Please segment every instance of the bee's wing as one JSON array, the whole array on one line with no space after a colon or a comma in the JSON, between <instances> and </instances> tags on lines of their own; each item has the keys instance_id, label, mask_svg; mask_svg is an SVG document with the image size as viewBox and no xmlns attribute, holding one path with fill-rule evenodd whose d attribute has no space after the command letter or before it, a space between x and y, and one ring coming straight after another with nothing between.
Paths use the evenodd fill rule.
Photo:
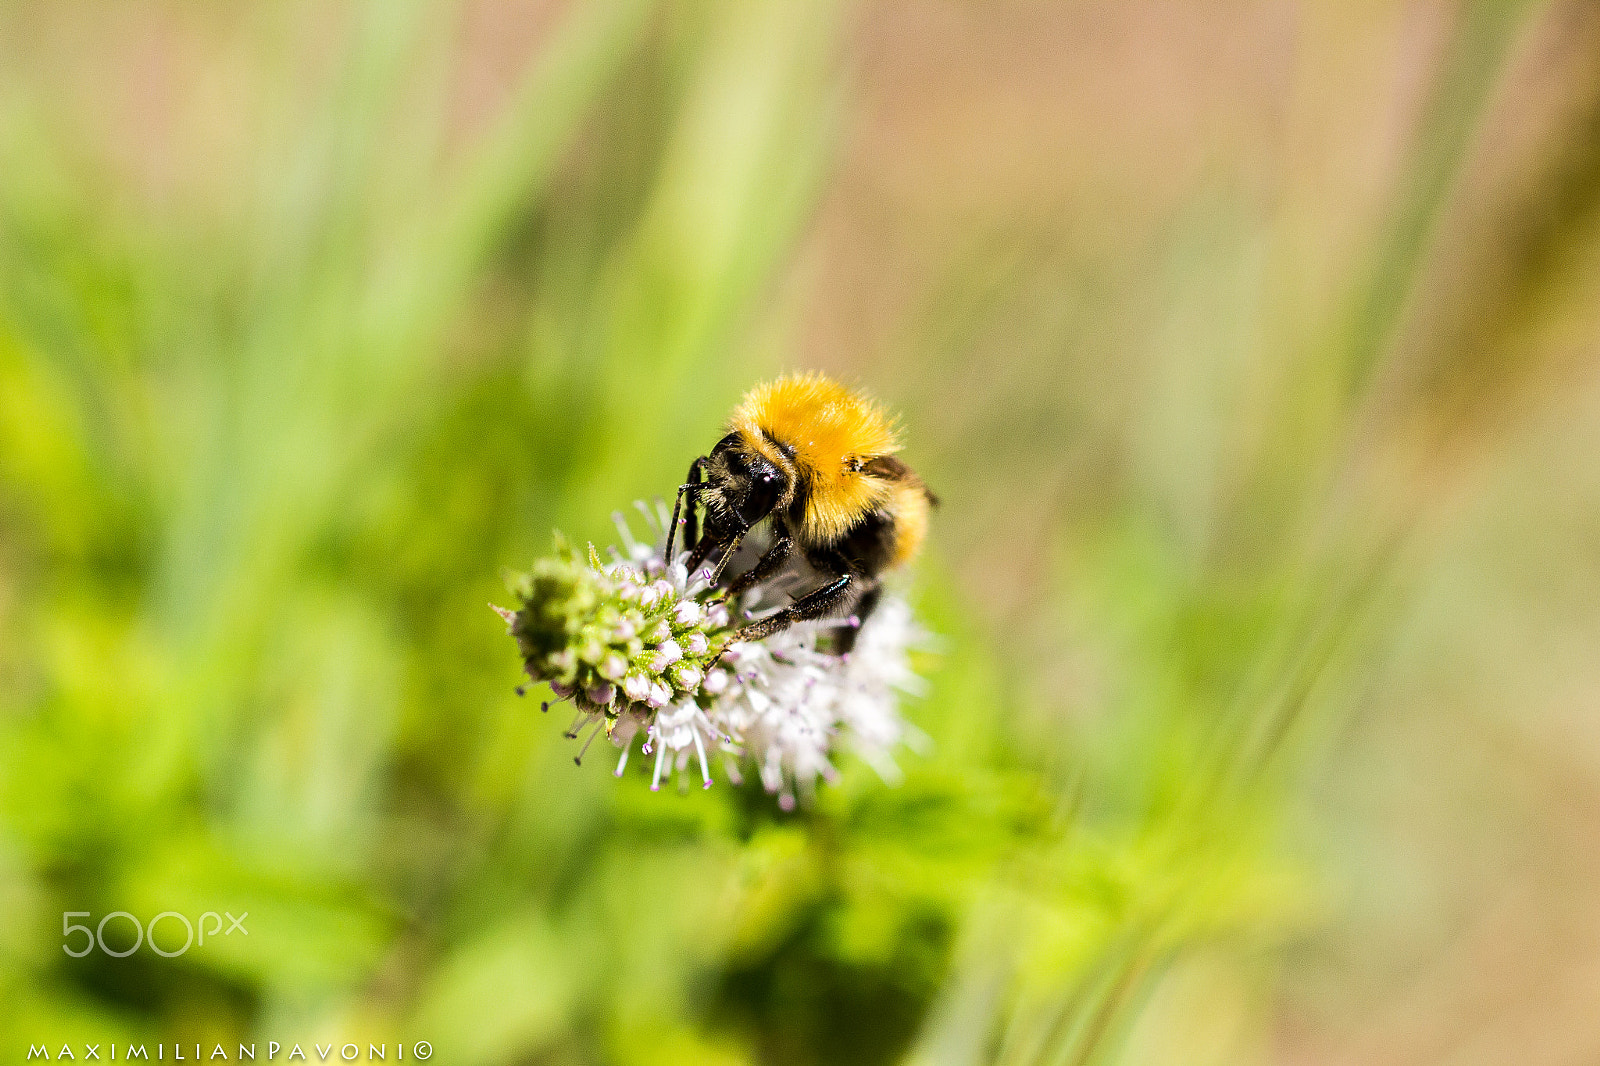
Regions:
<instances>
[{"instance_id":1,"label":"bee's wing","mask_svg":"<svg viewBox=\"0 0 1600 1066\"><path fill-rule=\"evenodd\" d=\"M863 465L862 472L870 476L894 482L911 482L921 487L931 506L939 506L940 499L923 483L918 475L906 464L894 456L884 455L873 457Z\"/></svg>"}]
</instances>

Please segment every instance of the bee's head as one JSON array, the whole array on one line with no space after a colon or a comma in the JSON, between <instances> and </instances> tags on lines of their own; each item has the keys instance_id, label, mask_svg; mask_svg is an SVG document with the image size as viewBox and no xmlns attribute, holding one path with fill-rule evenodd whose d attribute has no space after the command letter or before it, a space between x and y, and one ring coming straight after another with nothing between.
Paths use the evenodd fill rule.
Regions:
<instances>
[{"instance_id":1,"label":"bee's head","mask_svg":"<svg viewBox=\"0 0 1600 1066\"><path fill-rule=\"evenodd\" d=\"M783 470L745 443L738 433L730 433L713 448L704 467L705 485L699 495L705 508L707 532L720 540L743 532L772 513L788 494L788 479Z\"/></svg>"}]
</instances>

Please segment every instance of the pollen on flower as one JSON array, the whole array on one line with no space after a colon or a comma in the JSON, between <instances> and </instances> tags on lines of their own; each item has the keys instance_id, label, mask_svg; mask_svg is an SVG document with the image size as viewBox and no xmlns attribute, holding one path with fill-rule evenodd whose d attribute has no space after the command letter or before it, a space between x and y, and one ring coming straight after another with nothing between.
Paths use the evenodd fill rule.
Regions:
<instances>
[{"instance_id":1,"label":"pollen on flower","mask_svg":"<svg viewBox=\"0 0 1600 1066\"><path fill-rule=\"evenodd\" d=\"M668 517L659 501L654 509L639 505L653 536L649 543L636 538L621 514L614 515L622 544L608 549L609 562L591 545L583 556L558 536L552 553L511 581L518 609L494 608L515 638L529 679L548 683L558 699L572 702L579 715L568 735L583 738L576 762L602 731L620 752L615 772L622 777L637 737L655 789L673 778L685 789L694 770L705 788L711 785L710 755L719 754L728 779L740 783L739 762L747 759L784 811L838 774L831 759L842 749L855 753L891 782L899 776L892 752L918 735L897 711L900 693L917 691L921 679L910 669L909 650L925 639L904 599L888 591L868 618L794 625L757 642L735 639L741 620L760 616L785 602L773 584L760 585L730 600L724 587L709 584L709 570L686 571L687 551L669 562L660 558ZM858 625L854 652L846 657L833 652L833 626Z\"/></svg>"}]
</instances>

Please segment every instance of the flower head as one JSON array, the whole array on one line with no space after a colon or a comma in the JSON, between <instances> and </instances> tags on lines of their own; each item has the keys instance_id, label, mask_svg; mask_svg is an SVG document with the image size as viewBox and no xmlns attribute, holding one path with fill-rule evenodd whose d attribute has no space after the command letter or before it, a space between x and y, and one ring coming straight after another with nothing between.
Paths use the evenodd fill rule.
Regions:
<instances>
[{"instance_id":1,"label":"flower head","mask_svg":"<svg viewBox=\"0 0 1600 1066\"><path fill-rule=\"evenodd\" d=\"M507 622L531 679L550 683L559 698L572 700L579 713L569 736L590 729L578 759L602 730L622 752L616 774L623 774L635 736L642 735L641 753L653 759L651 788L676 775L684 787L691 767L710 788L712 756L720 752L729 777L739 781L739 760L749 757L763 784L787 810L818 780L836 777L831 757L843 741L890 781L899 775L890 753L909 736L896 706L899 692L916 691L921 681L910 668L908 650L923 638L904 599L890 592L860 625L853 651L843 656L831 650L831 635L840 622L797 624L757 642L739 640L733 620L780 607L776 588L757 586L730 604L724 589L709 584L704 573L687 574L687 551L667 564L657 548L637 540L620 514L616 517L623 544L604 562L592 545L584 559L558 536L554 551L512 582L519 609L494 608ZM654 511L640 505L657 544L663 543L667 516L659 502Z\"/></svg>"}]
</instances>

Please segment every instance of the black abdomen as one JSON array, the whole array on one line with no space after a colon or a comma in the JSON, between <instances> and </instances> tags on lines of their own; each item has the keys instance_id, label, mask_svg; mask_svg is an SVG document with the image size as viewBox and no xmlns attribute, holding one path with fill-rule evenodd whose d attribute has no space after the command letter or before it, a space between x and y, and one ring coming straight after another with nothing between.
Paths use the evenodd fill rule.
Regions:
<instances>
[{"instance_id":1,"label":"black abdomen","mask_svg":"<svg viewBox=\"0 0 1600 1066\"><path fill-rule=\"evenodd\" d=\"M875 509L863 517L829 550L846 563L850 572L859 576L875 578L888 568L893 558L896 539L895 521L891 515Z\"/></svg>"}]
</instances>

